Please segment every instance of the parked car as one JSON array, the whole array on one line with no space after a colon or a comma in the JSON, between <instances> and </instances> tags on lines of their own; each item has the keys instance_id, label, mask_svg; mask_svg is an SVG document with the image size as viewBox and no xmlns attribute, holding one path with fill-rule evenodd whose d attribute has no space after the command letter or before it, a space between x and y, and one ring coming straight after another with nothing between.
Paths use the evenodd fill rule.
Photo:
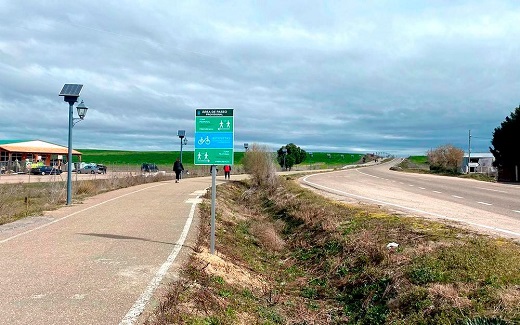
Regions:
<instances>
[{"instance_id":1,"label":"parked car","mask_svg":"<svg viewBox=\"0 0 520 325\"><path fill-rule=\"evenodd\" d=\"M158 172L158 166L157 168L156 164L150 163L143 163L141 167L141 171L144 172Z\"/></svg>"},{"instance_id":2,"label":"parked car","mask_svg":"<svg viewBox=\"0 0 520 325\"><path fill-rule=\"evenodd\" d=\"M100 164L98 164L96 165L100 172L100 173L105 174L106 174L107 170L107 169L106 165Z\"/></svg>"},{"instance_id":3,"label":"parked car","mask_svg":"<svg viewBox=\"0 0 520 325\"><path fill-rule=\"evenodd\" d=\"M36 175L58 175L62 173L62 171L52 166L37 166L39 167L31 168L30 173Z\"/></svg>"},{"instance_id":4,"label":"parked car","mask_svg":"<svg viewBox=\"0 0 520 325\"><path fill-rule=\"evenodd\" d=\"M100 174L101 172L97 166L93 165L85 165L85 166L77 170L77 173L80 174Z\"/></svg>"}]
</instances>

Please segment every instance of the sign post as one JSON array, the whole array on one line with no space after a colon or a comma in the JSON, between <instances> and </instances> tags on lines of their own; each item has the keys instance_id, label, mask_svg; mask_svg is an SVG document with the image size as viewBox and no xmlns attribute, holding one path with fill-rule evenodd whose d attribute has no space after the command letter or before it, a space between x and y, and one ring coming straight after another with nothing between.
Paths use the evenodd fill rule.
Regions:
<instances>
[{"instance_id":1,"label":"sign post","mask_svg":"<svg viewBox=\"0 0 520 325\"><path fill-rule=\"evenodd\" d=\"M234 160L234 122L233 109L227 108L207 108L205 109L196 109L195 118L196 127L195 128L195 138L194 165L207 165L211 166L212 184L211 224L210 245L210 253L214 255L215 245L215 212L216 190L216 165L232 165Z\"/></svg>"}]
</instances>

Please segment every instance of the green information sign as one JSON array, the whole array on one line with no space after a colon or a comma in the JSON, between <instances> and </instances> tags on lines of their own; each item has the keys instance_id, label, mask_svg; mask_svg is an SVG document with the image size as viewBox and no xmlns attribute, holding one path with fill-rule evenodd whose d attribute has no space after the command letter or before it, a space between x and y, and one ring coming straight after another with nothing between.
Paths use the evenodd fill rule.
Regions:
<instances>
[{"instance_id":1,"label":"green information sign","mask_svg":"<svg viewBox=\"0 0 520 325\"><path fill-rule=\"evenodd\" d=\"M221 108L209 108L207 109L196 109L195 124L196 122L195 133L195 155L194 159L195 165L232 165L234 158L234 122L233 109Z\"/></svg>"}]
</instances>

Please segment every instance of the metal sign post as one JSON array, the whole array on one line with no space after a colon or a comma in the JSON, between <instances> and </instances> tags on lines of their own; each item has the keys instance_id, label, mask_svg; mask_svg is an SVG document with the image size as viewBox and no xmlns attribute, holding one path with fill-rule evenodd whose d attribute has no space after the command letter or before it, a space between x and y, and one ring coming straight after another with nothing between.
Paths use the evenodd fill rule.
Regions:
<instances>
[{"instance_id":1,"label":"metal sign post","mask_svg":"<svg viewBox=\"0 0 520 325\"><path fill-rule=\"evenodd\" d=\"M196 109L195 122L196 122L195 133L194 165L207 165L211 166L212 183L211 224L210 245L210 253L214 255L215 247L215 238L216 218L215 214L216 196L216 172L217 165L232 165L234 158L234 122L233 109L225 108L209 108L205 109Z\"/></svg>"},{"instance_id":2,"label":"metal sign post","mask_svg":"<svg viewBox=\"0 0 520 325\"><path fill-rule=\"evenodd\" d=\"M212 192L211 213L211 224L210 243L210 253L214 255L215 247L215 225L216 197L216 165L212 165L211 167L212 173Z\"/></svg>"}]
</instances>

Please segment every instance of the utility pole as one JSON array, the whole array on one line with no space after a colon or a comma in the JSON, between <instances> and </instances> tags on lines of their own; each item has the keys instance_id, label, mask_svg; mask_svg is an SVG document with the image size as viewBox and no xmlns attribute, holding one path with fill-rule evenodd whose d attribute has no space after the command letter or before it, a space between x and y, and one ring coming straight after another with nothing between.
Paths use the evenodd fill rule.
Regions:
<instances>
[{"instance_id":1,"label":"utility pole","mask_svg":"<svg viewBox=\"0 0 520 325\"><path fill-rule=\"evenodd\" d=\"M469 130L468 151L468 175L470 172L471 150L471 130Z\"/></svg>"}]
</instances>

